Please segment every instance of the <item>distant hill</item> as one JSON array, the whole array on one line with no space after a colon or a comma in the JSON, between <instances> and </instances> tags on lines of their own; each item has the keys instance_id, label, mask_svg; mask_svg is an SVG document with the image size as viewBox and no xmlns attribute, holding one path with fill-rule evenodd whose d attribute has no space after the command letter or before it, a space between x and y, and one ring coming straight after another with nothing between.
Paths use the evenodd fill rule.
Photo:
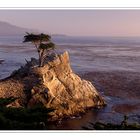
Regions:
<instances>
[{"instance_id":1,"label":"distant hill","mask_svg":"<svg viewBox=\"0 0 140 140\"><path fill-rule=\"evenodd\" d=\"M34 30L25 28L16 26L17 25L13 25L11 24L6 22L0 21L0 35L22 35L26 33L24 32L37 32Z\"/></svg>"},{"instance_id":2,"label":"distant hill","mask_svg":"<svg viewBox=\"0 0 140 140\"><path fill-rule=\"evenodd\" d=\"M42 33L40 32L45 33L47 32L43 32L35 29L30 29L22 27L17 26L7 22L0 21L0 36L11 35L25 35L25 31L26 32L32 33L30 32L35 33ZM54 37L58 37L56 38L63 37L67 37L67 35L63 34L53 34L50 36Z\"/></svg>"}]
</instances>

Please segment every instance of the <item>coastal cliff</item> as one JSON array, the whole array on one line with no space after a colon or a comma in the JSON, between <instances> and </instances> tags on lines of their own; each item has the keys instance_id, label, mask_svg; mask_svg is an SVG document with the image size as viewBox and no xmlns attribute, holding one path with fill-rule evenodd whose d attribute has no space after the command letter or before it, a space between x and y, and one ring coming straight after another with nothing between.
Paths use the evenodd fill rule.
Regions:
<instances>
[{"instance_id":1,"label":"coastal cliff","mask_svg":"<svg viewBox=\"0 0 140 140\"><path fill-rule=\"evenodd\" d=\"M104 100L99 94L93 85L88 81L82 79L77 75L73 72L70 66L69 56L67 52L63 54L54 56L49 60L45 63L44 67L39 67L37 66L37 62L34 58L23 67L20 68L20 69L13 72L10 77L7 78L0 81L0 97L17 97L16 101L8 105L8 106L17 107L32 107L37 104L41 103L47 108L53 108L54 110L55 111L51 112L52 118L52 120L57 120L58 118L62 118L66 116L71 116L81 112L84 112L86 108L103 106L106 104Z\"/></svg>"}]
</instances>

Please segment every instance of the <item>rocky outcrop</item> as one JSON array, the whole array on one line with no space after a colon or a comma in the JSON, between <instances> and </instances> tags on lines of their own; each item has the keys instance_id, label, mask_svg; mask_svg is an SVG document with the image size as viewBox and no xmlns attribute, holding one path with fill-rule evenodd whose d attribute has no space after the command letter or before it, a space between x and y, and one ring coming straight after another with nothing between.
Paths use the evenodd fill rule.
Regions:
<instances>
[{"instance_id":1,"label":"rocky outcrop","mask_svg":"<svg viewBox=\"0 0 140 140\"><path fill-rule=\"evenodd\" d=\"M56 109L52 113L52 120L55 120L59 118L63 118L65 116L69 116L74 115L81 112L84 112L86 108L101 106L105 105L105 101L104 100L98 93L93 85L88 81L82 79L72 71L71 66L70 68L69 56L67 52L63 53L65 54L55 56L44 65L44 67L39 67L35 65L38 63L34 59L23 67L16 71L8 78L1 81L0 82L0 97L8 97L13 96L18 98L15 103L11 104L11 106L19 107L20 106L27 107L31 107L41 102L42 104L48 108L51 108Z\"/></svg>"},{"instance_id":2,"label":"rocky outcrop","mask_svg":"<svg viewBox=\"0 0 140 140\"><path fill-rule=\"evenodd\" d=\"M1 64L5 61L3 59L0 59L0 64Z\"/></svg>"}]
</instances>

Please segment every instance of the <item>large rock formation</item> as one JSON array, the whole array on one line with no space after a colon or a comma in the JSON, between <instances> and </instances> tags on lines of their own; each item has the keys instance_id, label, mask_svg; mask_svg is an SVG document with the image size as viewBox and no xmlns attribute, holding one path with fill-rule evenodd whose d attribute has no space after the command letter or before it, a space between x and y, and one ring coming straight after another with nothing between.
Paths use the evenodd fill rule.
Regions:
<instances>
[{"instance_id":1,"label":"large rock formation","mask_svg":"<svg viewBox=\"0 0 140 140\"><path fill-rule=\"evenodd\" d=\"M88 81L82 79L72 71L71 66L70 68L69 56L67 52L63 53L65 54L59 55L58 55L51 60L47 61L47 63L43 66L45 67L38 67L36 64L36 60L33 60L27 64L23 67L16 71L8 78L0 81L0 97L8 97L13 96L18 98L15 102L9 105L10 106L21 107L19 106L27 107L31 107L41 102L45 106L48 108L54 108L55 110L52 114L52 120L55 120L59 118L63 118L65 116L69 116L82 112L84 112L86 108L101 106L105 105L105 101L103 99L98 93L93 85Z\"/></svg>"}]
</instances>

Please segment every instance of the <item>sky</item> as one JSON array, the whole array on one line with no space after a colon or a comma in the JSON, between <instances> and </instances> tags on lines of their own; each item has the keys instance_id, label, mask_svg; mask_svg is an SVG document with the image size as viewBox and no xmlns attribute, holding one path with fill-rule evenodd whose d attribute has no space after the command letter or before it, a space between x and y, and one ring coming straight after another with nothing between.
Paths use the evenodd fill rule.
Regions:
<instances>
[{"instance_id":1,"label":"sky","mask_svg":"<svg viewBox=\"0 0 140 140\"><path fill-rule=\"evenodd\" d=\"M0 10L0 21L5 21L18 26L23 27L40 30L39 31L51 34L62 34L74 36L140 36L140 10Z\"/></svg>"}]
</instances>

